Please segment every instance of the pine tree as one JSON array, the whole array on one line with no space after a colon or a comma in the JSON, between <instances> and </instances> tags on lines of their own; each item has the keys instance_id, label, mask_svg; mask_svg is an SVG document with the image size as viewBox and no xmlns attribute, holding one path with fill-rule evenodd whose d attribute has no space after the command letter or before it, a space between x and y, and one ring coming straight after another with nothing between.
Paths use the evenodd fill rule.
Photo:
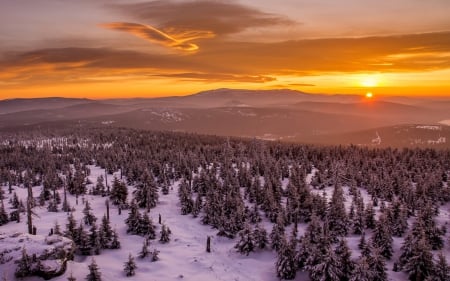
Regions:
<instances>
[{"instance_id":1,"label":"pine tree","mask_svg":"<svg viewBox=\"0 0 450 281\"><path fill-rule=\"evenodd\" d=\"M143 243L142 248L139 254L139 258L144 259L142 258L146 258L149 254L149 250L148 247L149 243L148 239L144 239Z\"/></svg>"},{"instance_id":2,"label":"pine tree","mask_svg":"<svg viewBox=\"0 0 450 281\"><path fill-rule=\"evenodd\" d=\"M87 225L91 225L96 222L97 218L91 213L92 209L88 200L86 200L84 209L83 210L84 217L83 219L85 224Z\"/></svg>"},{"instance_id":3,"label":"pine tree","mask_svg":"<svg viewBox=\"0 0 450 281\"><path fill-rule=\"evenodd\" d=\"M151 261L154 262L158 261L159 259L159 252L156 248L150 253L151 255Z\"/></svg>"},{"instance_id":4,"label":"pine tree","mask_svg":"<svg viewBox=\"0 0 450 281\"><path fill-rule=\"evenodd\" d=\"M134 262L134 258L130 253L128 257L128 261L124 263L124 271L127 277L133 276L135 275L135 271L137 267L135 261Z\"/></svg>"},{"instance_id":5,"label":"pine tree","mask_svg":"<svg viewBox=\"0 0 450 281\"><path fill-rule=\"evenodd\" d=\"M147 211L156 206L158 199L158 188L156 184L155 180L152 174L146 169L142 175L136 187L137 188L134 192L134 197L139 207L143 208L147 208Z\"/></svg>"},{"instance_id":6,"label":"pine tree","mask_svg":"<svg viewBox=\"0 0 450 281\"><path fill-rule=\"evenodd\" d=\"M5 209L3 201L3 198L0 203L0 226L1 226L9 222L9 218L8 214ZM1 187L0 189L1 191Z\"/></svg>"},{"instance_id":7,"label":"pine tree","mask_svg":"<svg viewBox=\"0 0 450 281\"><path fill-rule=\"evenodd\" d=\"M128 233L136 234L139 233L139 228L141 220L141 216L138 210L138 207L135 201L133 200L131 203L129 215L127 219L126 218L125 223L128 227L127 230L127 234Z\"/></svg>"},{"instance_id":8,"label":"pine tree","mask_svg":"<svg viewBox=\"0 0 450 281\"><path fill-rule=\"evenodd\" d=\"M91 253L92 247L91 242L89 238L89 234L85 231L82 223L80 223L80 225L77 231L78 235L78 238L76 243L82 255L90 255Z\"/></svg>"},{"instance_id":9,"label":"pine tree","mask_svg":"<svg viewBox=\"0 0 450 281\"><path fill-rule=\"evenodd\" d=\"M70 213L68 217L68 221L66 225L66 229L64 233L64 236L68 238L73 240L75 243L77 240L77 223L75 219L74 218L73 213Z\"/></svg>"},{"instance_id":10,"label":"pine tree","mask_svg":"<svg viewBox=\"0 0 450 281\"><path fill-rule=\"evenodd\" d=\"M344 202L345 201L342 188L339 183L335 183L335 187L329 207L327 211L327 217L329 230L331 231L333 237L346 236L348 232L349 222L346 212Z\"/></svg>"},{"instance_id":11,"label":"pine tree","mask_svg":"<svg viewBox=\"0 0 450 281\"><path fill-rule=\"evenodd\" d=\"M431 248L428 243L425 239L421 239L413 246L412 253L411 257L405 265L404 269L409 275L409 280L413 281L418 280L424 280L433 273L434 264L433 261L433 257L431 252Z\"/></svg>"},{"instance_id":12,"label":"pine tree","mask_svg":"<svg viewBox=\"0 0 450 281\"><path fill-rule=\"evenodd\" d=\"M30 256L28 256L25 246L22 249L22 254L21 258L17 261L17 267L15 272L15 276L18 278L21 278L29 276L32 274L32 262Z\"/></svg>"},{"instance_id":13,"label":"pine tree","mask_svg":"<svg viewBox=\"0 0 450 281\"><path fill-rule=\"evenodd\" d=\"M106 249L109 248L112 241L112 238L113 232L111 228L110 223L105 214L102 219L102 221L98 235L99 237L99 242L102 249Z\"/></svg>"},{"instance_id":14,"label":"pine tree","mask_svg":"<svg viewBox=\"0 0 450 281\"><path fill-rule=\"evenodd\" d=\"M163 243L168 243L170 240L170 236L171 232L170 228L163 224L161 229L160 236L160 242Z\"/></svg>"},{"instance_id":15,"label":"pine tree","mask_svg":"<svg viewBox=\"0 0 450 281\"><path fill-rule=\"evenodd\" d=\"M254 250L256 246L255 239L253 235L253 232L250 226L250 225L247 224L243 230L239 232L239 240L235 246L234 247L239 253L249 255L250 252L254 251Z\"/></svg>"},{"instance_id":16,"label":"pine tree","mask_svg":"<svg viewBox=\"0 0 450 281\"><path fill-rule=\"evenodd\" d=\"M321 256L317 264L309 266L308 267L309 274L311 281L340 281L343 274L340 262L338 258L331 247L331 245L329 245L325 248L325 252Z\"/></svg>"},{"instance_id":17,"label":"pine tree","mask_svg":"<svg viewBox=\"0 0 450 281\"><path fill-rule=\"evenodd\" d=\"M282 239L284 235L284 227L280 224L276 223L278 224L274 224L272 230L270 234L270 241L271 248L277 251L281 248Z\"/></svg>"},{"instance_id":18,"label":"pine tree","mask_svg":"<svg viewBox=\"0 0 450 281\"><path fill-rule=\"evenodd\" d=\"M110 194L110 197L114 205L120 205L125 204L126 200L127 200L128 190L126 185L118 179L114 177L113 183Z\"/></svg>"},{"instance_id":19,"label":"pine tree","mask_svg":"<svg viewBox=\"0 0 450 281\"><path fill-rule=\"evenodd\" d=\"M352 275L354 268L354 263L351 259L351 252L347 244L347 241L343 238L341 239L340 239L339 243L335 249L335 253L341 266L342 276L341 274L340 280L343 281L348 281Z\"/></svg>"},{"instance_id":20,"label":"pine tree","mask_svg":"<svg viewBox=\"0 0 450 281\"><path fill-rule=\"evenodd\" d=\"M376 224L376 226L373 233L372 240L372 245L381 250L381 254L387 259L391 258L393 253L392 242L393 244L393 239L391 235L389 223L385 215L384 214L380 216L380 217Z\"/></svg>"},{"instance_id":21,"label":"pine tree","mask_svg":"<svg viewBox=\"0 0 450 281\"><path fill-rule=\"evenodd\" d=\"M117 230L113 230L112 235L112 239L110 247L110 249L120 249L121 247L121 246L118 235L116 231Z\"/></svg>"},{"instance_id":22,"label":"pine tree","mask_svg":"<svg viewBox=\"0 0 450 281\"><path fill-rule=\"evenodd\" d=\"M265 228L257 224L255 227L255 229L253 231L253 236L255 244L256 247L260 249L264 249L268 246L269 242L267 232Z\"/></svg>"},{"instance_id":23,"label":"pine tree","mask_svg":"<svg viewBox=\"0 0 450 281\"><path fill-rule=\"evenodd\" d=\"M293 280L296 276L297 268L297 264L295 256L295 246L287 242L286 238L283 235L280 249L278 252L278 257L276 262L276 266L277 276L282 279L289 280Z\"/></svg>"},{"instance_id":24,"label":"pine tree","mask_svg":"<svg viewBox=\"0 0 450 281\"><path fill-rule=\"evenodd\" d=\"M381 250L377 248L372 246L373 247L368 247L369 253L367 257L370 270L369 271L373 273L372 277L372 281L387 281L386 265L385 262L384 258L381 253Z\"/></svg>"},{"instance_id":25,"label":"pine tree","mask_svg":"<svg viewBox=\"0 0 450 281\"><path fill-rule=\"evenodd\" d=\"M372 281L374 273L371 270L366 257L361 257L357 263L356 264L351 276L350 281Z\"/></svg>"},{"instance_id":26,"label":"pine tree","mask_svg":"<svg viewBox=\"0 0 450 281\"><path fill-rule=\"evenodd\" d=\"M365 226L370 229L373 229L375 226L375 213L372 202L371 204L370 202L366 207L364 216L365 218Z\"/></svg>"},{"instance_id":27,"label":"pine tree","mask_svg":"<svg viewBox=\"0 0 450 281\"><path fill-rule=\"evenodd\" d=\"M144 213L144 214L139 221L137 229L135 233L142 236L146 236L150 239L155 239L156 237L156 228L153 223L152 219L149 217L148 213ZM168 236L164 238L168 238L169 234Z\"/></svg>"},{"instance_id":28,"label":"pine tree","mask_svg":"<svg viewBox=\"0 0 450 281\"><path fill-rule=\"evenodd\" d=\"M89 281L101 281L101 273L96 262L94 258L92 258L91 263L88 267L89 271L89 273L86 277L86 280Z\"/></svg>"},{"instance_id":29,"label":"pine tree","mask_svg":"<svg viewBox=\"0 0 450 281\"><path fill-rule=\"evenodd\" d=\"M443 253L441 251L438 255L438 259L433 268L434 269L431 275L430 281L446 281L450 280L450 266L449 266ZM427 281L429 280L428 278Z\"/></svg>"}]
</instances>

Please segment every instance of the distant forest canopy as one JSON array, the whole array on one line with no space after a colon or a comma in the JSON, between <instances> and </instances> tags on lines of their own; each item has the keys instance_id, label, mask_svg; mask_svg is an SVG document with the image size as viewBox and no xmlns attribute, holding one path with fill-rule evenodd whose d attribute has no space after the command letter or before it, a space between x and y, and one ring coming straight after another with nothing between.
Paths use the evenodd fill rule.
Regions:
<instances>
[{"instance_id":1,"label":"distant forest canopy","mask_svg":"<svg viewBox=\"0 0 450 281\"><path fill-rule=\"evenodd\" d=\"M232 238L239 237L236 246L237 251L246 254L260 248L271 248L277 252L276 268L278 276L283 279L294 279L297 271L307 271L312 280L387 280L386 262L395 259L394 271L405 271L411 280L436 280L443 271L446 260L434 263L432 251L443 249L448 242L445 224L437 224L436 218L442 205L450 201L450 189L448 182L450 171L450 150L374 148L351 146L317 146L169 132L156 132L119 128L66 129L0 134L0 184L6 186L44 186L38 199L42 205L51 205L59 210L56 200L63 188L72 194L81 195L89 192L110 197L112 203L133 210L126 222L130 233L141 235L141 229L134 228L132 213L139 214L138 208L152 209L175 181L182 181L178 190L181 214L201 217L201 222L218 229L218 234ZM88 164L100 166L110 173L120 171L121 179L110 180L113 189L87 190L85 178L89 172ZM348 235L361 235L361 258L353 261L345 239ZM121 192L120 180L137 187L133 202L128 202ZM269 236L259 226L263 215L273 226ZM402 248L395 254L392 244L394 237L404 237ZM298 235L298 226L305 223L306 230L303 235ZM332 196L326 197L323 190L333 188ZM369 194L370 202L364 202L362 192ZM344 205L346 200L352 204L348 211Z\"/></svg>"}]
</instances>

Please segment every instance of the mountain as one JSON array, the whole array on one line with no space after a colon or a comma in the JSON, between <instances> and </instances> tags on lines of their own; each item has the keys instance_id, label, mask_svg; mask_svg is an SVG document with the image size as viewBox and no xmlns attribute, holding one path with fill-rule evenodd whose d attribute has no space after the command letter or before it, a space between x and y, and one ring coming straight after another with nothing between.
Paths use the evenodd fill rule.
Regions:
<instances>
[{"instance_id":1,"label":"mountain","mask_svg":"<svg viewBox=\"0 0 450 281\"><path fill-rule=\"evenodd\" d=\"M263 139L326 143L330 144L349 143L371 144L375 131L384 132L384 128L414 124L438 125L441 121L450 119L450 100L441 99L429 99L405 97L385 97L368 100L359 95L337 95L311 94L287 89L279 90L216 89L185 96L178 96L155 98L141 98L96 100L55 98L0 100L0 130L10 130L21 126L40 125L51 126L69 124L86 124L96 126L116 126L155 130L166 130L246 137L255 137ZM409 136L404 134L398 135L399 141L389 137L384 138L383 144L392 143L410 145ZM419 139L433 140L425 135ZM396 135L389 131L387 135Z\"/></svg>"},{"instance_id":2,"label":"mountain","mask_svg":"<svg viewBox=\"0 0 450 281\"><path fill-rule=\"evenodd\" d=\"M86 103L93 102L93 100L87 99L68 98L56 97L50 97L46 98L36 98L22 99L24 98L14 99L0 100L0 114L6 114L15 112L26 111L41 109L52 109L63 108L69 106Z\"/></svg>"}]
</instances>

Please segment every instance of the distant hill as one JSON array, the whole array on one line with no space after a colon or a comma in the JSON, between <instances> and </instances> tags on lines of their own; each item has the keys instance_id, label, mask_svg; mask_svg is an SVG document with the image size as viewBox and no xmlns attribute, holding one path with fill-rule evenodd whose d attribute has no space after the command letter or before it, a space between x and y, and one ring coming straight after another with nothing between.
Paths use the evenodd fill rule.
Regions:
<instances>
[{"instance_id":1,"label":"distant hill","mask_svg":"<svg viewBox=\"0 0 450 281\"><path fill-rule=\"evenodd\" d=\"M61 108L74 105L86 103L93 102L93 100L85 99L69 98L55 97L44 98L14 99L0 100L0 114L6 114L15 112L35 110L42 109L52 109Z\"/></svg>"},{"instance_id":2,"label":"distant hill","mask_svg":"<svg viewBox=\"0 0 450 281\"><path fill-rule=\"evenodd\" d=\"M360 144L371 145L377 131L381 136L383 145L393 144L410 146L412 142L422 145L432 145L439 136L408 124L440 125L442 135L446 138L447 128L438 122L450 119L450 100L403 97L386 97L368 100L358 95L331 95L306 93L287 89L277 90L215 89L186 96L176 97L115 99L100 100L55 98L0 100L0 129L5 130L39 124L48 126L77 123L98 126L116 126L155 130L166 130L269 139L334 144ZM409 130L400 130L404 126Z\"/></svg>"}]
</instances>

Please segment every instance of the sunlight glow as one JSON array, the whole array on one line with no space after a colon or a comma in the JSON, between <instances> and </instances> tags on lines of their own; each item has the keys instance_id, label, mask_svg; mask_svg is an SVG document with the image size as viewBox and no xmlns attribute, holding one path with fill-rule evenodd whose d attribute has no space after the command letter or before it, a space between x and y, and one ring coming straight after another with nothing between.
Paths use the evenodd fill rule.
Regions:
<instances>
[{"instance_id":1,"label":"sunlight glow","mask_svg":"<svg viewBox=\"0 0 450 281\"><path fill-rule=\"evenodd\" d=\"M373 98L373 93L371 92L367 92L365 96L368 100L369 99Z\"/></svg>"},{"instance_id":2,"label":"sunlight glow","mask_svg":"<svg viewBox=\"0 0 450 281\"><path fill-rule=\"evenodd\" d=\"M378 83L378 78L374 76L365 76L360 82L361 85L365 87L371 87L369 88L375 87L377 86L379 82Z\"/></svg>"}]
</instances>

